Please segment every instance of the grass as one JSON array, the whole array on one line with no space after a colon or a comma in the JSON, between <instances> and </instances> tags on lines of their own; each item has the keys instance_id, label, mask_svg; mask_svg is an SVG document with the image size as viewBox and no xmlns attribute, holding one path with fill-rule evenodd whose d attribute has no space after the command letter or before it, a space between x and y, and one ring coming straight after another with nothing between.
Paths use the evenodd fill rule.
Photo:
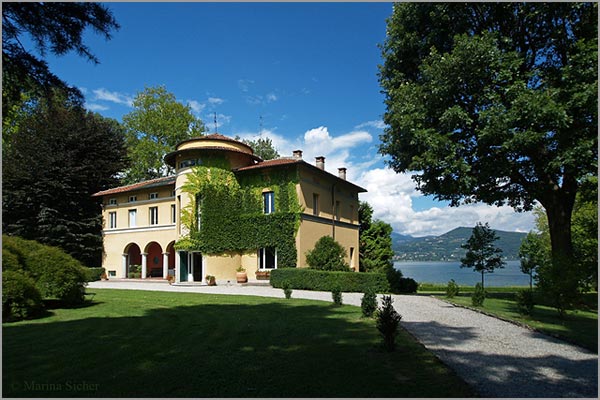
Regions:
<instances>
[{"instance_id":1,"label":"grass","mask_svg":"<svg viewBox=\"0 0 600 400\"><path fill-rule=\"evenodd\" d=\"M460 295L448 300L459 305L475 308L497 316L524 324L543 332L557 336L598 353L598 324L597 301L597 293L586 296L585 305L576 310L569 310L564 319L560 318L556 309L543 305L536 305L531 316L520 315L512 296L495 295L491 291L486 299L482 307L472 307L470 295ZM594 299L595 298L596 310L593 309Z\"/></svg>"},{"instance_id":2,"label":"grass","mask_svg":"<svg viewBox=\"0 0 600 400\"><path fill-rule=\"evenodd\" d=\"M287 300L244 296L232 296L98 289L92 303L80 308L52 310L50 315L40 319L3 324L3 397L467 397L477 395L466 384L406 332L399 332L397 351L389 354L383 350L373 319L361 318L361 308L350 306L332 307L330 303L296 299Z\"/></svg>"}]
</instances>

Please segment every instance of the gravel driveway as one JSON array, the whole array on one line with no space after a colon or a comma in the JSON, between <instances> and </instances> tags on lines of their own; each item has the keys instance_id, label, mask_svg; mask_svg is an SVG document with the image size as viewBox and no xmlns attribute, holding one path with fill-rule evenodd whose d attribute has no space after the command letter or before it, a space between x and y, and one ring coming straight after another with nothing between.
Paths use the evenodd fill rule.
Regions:
<instances>
[{"instance_id":1,"label":"gravel driveway","mask_svg":"<svg viewBox=\"0 0 600 400\"><path fill-rule=\"evenodd\" d=\"M498 319L463 308L454 306L432 297L422 296L394 296L394 306L402 316L402 325L426 347L434 353L484 397L598 397L598 355L584 349ZM162 282L123 281L91 282L89 288L105 288L248 295L271 297L284 297L282 290L264 286L221 285L216 287L198 286L171 286ZM331 293L294 290L292 297L319 300L331 301ZM344 304L360 305L361 293L343 293Z\"/></svg>"}]
</instances>

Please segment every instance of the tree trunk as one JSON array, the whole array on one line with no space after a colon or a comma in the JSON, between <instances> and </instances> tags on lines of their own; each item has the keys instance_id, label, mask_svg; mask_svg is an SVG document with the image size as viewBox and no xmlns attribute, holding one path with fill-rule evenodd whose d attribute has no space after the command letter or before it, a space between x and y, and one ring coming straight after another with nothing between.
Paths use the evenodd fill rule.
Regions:
<instances>
[{"instance_id":1,"label":"tree trunk","mask_svg":"<svg viewBox=\"0 0 600 400\"><path fill-rule=\"evenodd\" d=\"M570 262L573 257L573 249L571 233L571 218L574 204L575 194L571 196L555 196L543 205L546 211L548 222L551 245L552 256L553 260L561 262Z\"/></svg>"},{"instance_id":2,"label":"tree trunk","mask_svg":"<svg viewBox=\"0 0 600 400\"><path fill-rule=\"evenodd\" d=\"M484 288L484 271L482 271L481 274L481 280L482 288Z\"/></svg>"}]
</instances>

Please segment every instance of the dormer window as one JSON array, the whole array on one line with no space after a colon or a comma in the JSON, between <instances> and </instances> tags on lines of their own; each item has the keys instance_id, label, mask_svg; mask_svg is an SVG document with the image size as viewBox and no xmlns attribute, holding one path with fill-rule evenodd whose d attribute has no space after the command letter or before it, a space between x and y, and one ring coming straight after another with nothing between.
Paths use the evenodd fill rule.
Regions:
<instances>
[{"instance_id":1,"label":"dormer window","mask_svg":"<svg viewBox=\"0 0 600 400\"><path fill-rule=\"evenodd\" d=\"M149 199L157 199L158 197L158 193L156 192L152 193L149 194Z\"/></svg>"},{"instance_id":2,"label":"dormer window","mask_svg":"<svg viewBox=\"0 0 600 400\"><path fill-rule=\"evenodd\" d=\"M131 202L136 202L137 200L137 196L129 196L129 197L128 201Z\"/></svg>"},{"instance_id":3,"label":"dormer window","mask_svg":"<svg viewBox=\"0 0 600 400\"><path fill-rule=\"evenodd\" d=\"M117 205L117 199L115 198L110 198L108 202L109 205Z\"/></svg>"}]
</instances>

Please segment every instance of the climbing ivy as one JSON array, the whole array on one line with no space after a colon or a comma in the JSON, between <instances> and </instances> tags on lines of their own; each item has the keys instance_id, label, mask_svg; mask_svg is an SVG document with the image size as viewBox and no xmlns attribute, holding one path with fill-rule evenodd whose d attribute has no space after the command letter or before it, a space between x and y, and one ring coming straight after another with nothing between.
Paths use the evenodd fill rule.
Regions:
<instances>
[{"instance_id":1,"label":"climbing ivy","mask_svg":"<svg viewBox=\"0 0 600 400\"><path fill-rule=\"evenodd\" d=\"M229 251L242 251L255 250L265 247L277 247L279 267L295 267L297 262L297 252L295 244L295 236L299 227L301 208L296 192L298 177L296 169L269 171L259 170L255 172L236 175L228 169L212 166L195 166L187 176L187 182L181 190L189 195L190 202L182 211L181 220L184 227L190 232L178 241L175 247L180 250L197 251L207 254L222 254ZM275 212L271 214L263 214L263 192L266 188L275 195ZM200 226L197 226L197 217L200 211Z\"/></svg>"}]
</instances>

